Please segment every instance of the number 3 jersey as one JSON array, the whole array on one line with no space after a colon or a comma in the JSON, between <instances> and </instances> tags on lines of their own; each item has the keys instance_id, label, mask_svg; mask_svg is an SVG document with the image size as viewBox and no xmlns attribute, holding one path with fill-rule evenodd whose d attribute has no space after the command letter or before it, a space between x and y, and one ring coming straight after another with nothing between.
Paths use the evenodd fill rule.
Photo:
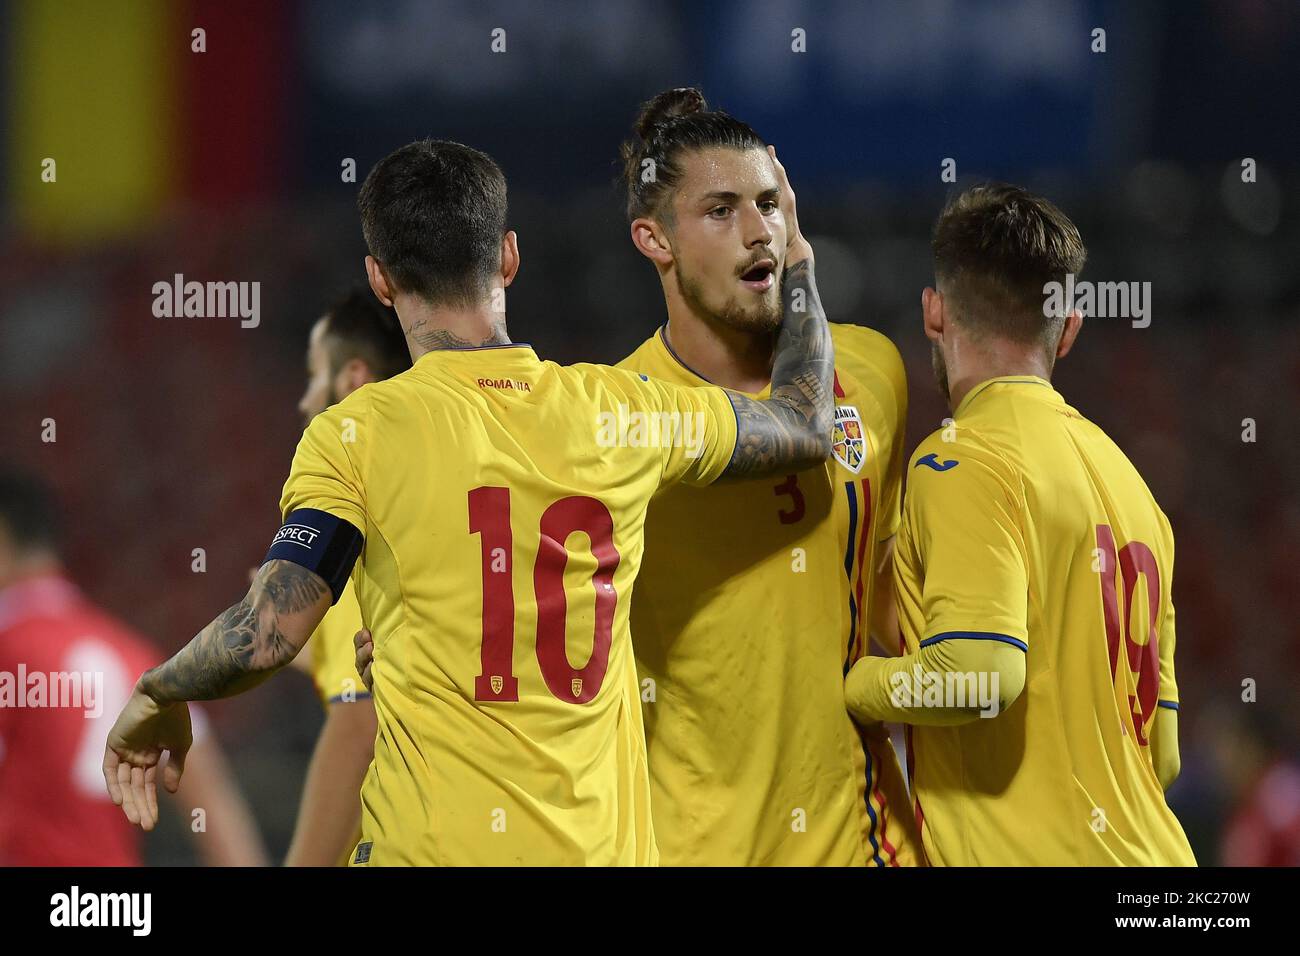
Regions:
<instances>
[{"instance_id":1,"label":"number 3 jersey","mask_svg":"<svg viewBox=\"0 0 1300 956\"><path fill-rule=\"evenodd\" d=\"M609 367L543 363L527 345L426 353L404 374L364 387L314 419L302 437L281 502L283 513L323 511L359 529L365 540L352 576L364 621L375 637L373 698L379 722L374 759L362 788L362 836L352 862L382 865L643 865L657 863L650 813L644 735L629 633L630 597L642 558L644 514L650 497L662 485L682 481L707 485L725 469L735 446L736 420L724 391L679 388Z\"/></svg>"},{"instance_id":2,"label":"number 3 jersey","mask_svg":"<svg viewBox=\"0 0 1300 956\"><path fill-rule=\"evenodd\" d=\"M885 336L867 328L833 323L836 408L832 460L808 471L742 484L668 489L651 504L646 523L646 555L633 607L633 640L642 683L656 833L664 865L884 865L916 863L919 849L901 767L882 726L861 734L845 709L844 670L866 650L871 599L883 544L896 531L906 397L905 373L898 352ZM663 328L622 362L621 366L684 385L706 386L708 382L677 357Z\"/></svg>"},{"instance_id":3,"label":"number 3 jersey","mask_svg":"<svg viewBox=\"0 0 1300 956\"><path fill-rule=\"evenodd\" d=\"M922 441L911 461L895 566L900 620L908 654L937 641L998 640L1026 651L1025 689L1005 712L956 726L911 727L913 782L930 862L951 865L1194 865L1190 846L1164 795L1153 766L1150 737L1157 708L1179 706L1174 674L1173 541L1170 526L1139 474L1115 444L1040 377L1020 376L991 379L968 392L954 413L953 423ZM923 674L912 691L928 690Z\"/></svg>"}]
</instances>

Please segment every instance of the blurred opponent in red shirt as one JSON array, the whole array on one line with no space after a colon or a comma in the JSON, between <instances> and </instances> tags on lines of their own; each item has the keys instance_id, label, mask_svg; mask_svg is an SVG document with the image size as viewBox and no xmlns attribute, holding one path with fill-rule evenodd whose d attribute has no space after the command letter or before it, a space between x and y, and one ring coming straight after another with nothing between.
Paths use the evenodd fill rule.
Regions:
<instances>
[{"instance_id":1,"label":"blurred opponent in red shirt","mask_svg":"<svg viewBox=\"0 0 1300 956\"><path fill-rule=\"evenodd\" d=\"M1207 714L1213 753L1231 805L1220 841L1220 864L1228 866L1257 866L1300 867L1300 771L1289 748L1287 728L1275 711L1255 701L1221 704Z\"/></svg>"},{"instance_id":2,"label":"blurred opponent in red shirt","mask_svg":"<svg viewBox=\"0 0 1300 956\"><path fill-rule=\"evenodd\" d=\"M38 480L22 475L0 471L0 866L133 866L141 864L140 836L109 798L103 781L102 758L107 733L141 673L158 663L156 651L124 625L90 603L63 573L57 550L57 522L51 496ZM211 865L261 865L267 858L249 812L232 782L219 749L196 712L194 746L188 759L184 787L175 797L189 822L193 808L203 807L205 828L193 833L199 858Z\"/></svg>"}]
</instances>

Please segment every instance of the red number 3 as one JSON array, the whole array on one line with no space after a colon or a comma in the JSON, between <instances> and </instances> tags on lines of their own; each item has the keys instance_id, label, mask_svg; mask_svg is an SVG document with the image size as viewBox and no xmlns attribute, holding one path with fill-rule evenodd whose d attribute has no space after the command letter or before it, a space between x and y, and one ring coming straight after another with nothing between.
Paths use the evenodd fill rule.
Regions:
<instances>
[{"instance_id":1,"label":"red number 3","mask_svg":"<svg viewBox=\"0 0 1300 956\"><path fill-rule=\"evenodd\" d=\"M1109 526L1099 525L1096 529L1097 552L1100 558L1100 575L1105 625L1112 678L1116 679L1122 635L1128 669L1137 673L1136 694L1129 696L1129 708L1138 741L1143 745L1149 744L1144 725L1157 707L1159 688L1159 657L1157 619L1160 603L1160 572L1153 553L1147 545L1133 540L1117 552L1113 532ZM1132 611L1134 594L1140 578L1146 582L1148 615L1146 642L1139 644L1132 633ZM1118 599L1115 574L1117 567L1123 583L1124 598L1122 608Z\"/></svg>"},{"instance_id":2,"label":"red number 3","mask_svg":"<svg viewBox=\"0 0 1300 956\"><path fill-rule=\"evenodd\" d=\"M577 704L589 703L599 692L607 669L617 597L612 580L621 558L613 544L613 520L605 504L591 497L571 496L552 503L541 516L539 545L533 575L538 618L535 650L540 670L549 690L556 698ZM513 563L509 488L480 486L469 493L469 531L481 535L483 594L481 673L475 677L475 700L518 701L518 679L513 673L514 626ZM569 558L564 541L576 530L587 534L597 565L592 580L595 590L594 636L591 654L583 668L573 668L565 651L567 605L563 575Z\"/></svg>"},{"instance_id":3,"label":"red number 3","mask_svg":"<svg viewBox=\"0 0 1300 956\"><path fill-rule=\"evenodd\" d=\"M787 476L785 480L774 488L775 496L788 495L792 498L792 506L790 510L780 509L778 513L779 519L782 524L790 524L798 522L805 516L805 500L802 492L797 483L797 474L792 474Z\"/></svg>"}]
</instances>

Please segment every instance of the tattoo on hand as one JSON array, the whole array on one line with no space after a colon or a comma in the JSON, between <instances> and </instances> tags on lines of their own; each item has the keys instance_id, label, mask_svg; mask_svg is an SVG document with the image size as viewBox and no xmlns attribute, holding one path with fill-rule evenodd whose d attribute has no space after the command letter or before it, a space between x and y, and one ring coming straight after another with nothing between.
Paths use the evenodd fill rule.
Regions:
<instances>
[{"instance_id":1,"label":"tattoo on hand","mask_svg":"<svg viewBox=\"0 0 1300 956\"><path fill-rule=\"evenodd\" d=\"M802 469L824 461L830 453L834 408L832 393L834 366L832 339L817 293L811 260L803 260L787 269L783 277L782 290L784 317L778 339L772 375L770 400L757 401L735 393L729 393L738 417L737 445L725 474L730 477L757 477L787 469Z\"/></svg>"}]
</instances>

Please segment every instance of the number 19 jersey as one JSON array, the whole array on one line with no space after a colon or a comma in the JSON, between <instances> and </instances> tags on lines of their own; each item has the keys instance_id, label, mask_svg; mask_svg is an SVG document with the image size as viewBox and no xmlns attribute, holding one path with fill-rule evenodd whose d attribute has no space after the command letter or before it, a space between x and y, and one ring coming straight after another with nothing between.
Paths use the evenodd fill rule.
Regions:
<instances>
[{"instance_id":1,"label":"number 19 jersey","mask_svg":"<svg viewBox=\"0 0 1300 956\"><path fill-rule=\"evenodd\" d=\"M375 635L373 698L379 722L375 756L362 789L362 836L352 862L385 865L645 865L656 863L642 722L628 621L632 589L642 557L646 503L662 484L709 484L723 472L735 447L737 420L723 390L680 388L609 367L544 363L525 345L427 353L402 375L364 387L313 420L298 448L281 503L285 515L299 509L323 510L361 530L365 541L352 577L365 623Z\"/></svg>"},{"instance_id":2,"label":"number 19 jersey","mask_svg":"<svg viewBox=\"0 0 1300 956\"><path fill-rule=\"evenodd\" d=\"M895 565L900 620L907 652L944 640L996 640L1027 653L1024 690L1005 712L957 726L912 727L915 793L927 856L938 865L1195 865L1190 845L1166 801L1153 766L1149 737L1157 707L1179 707L1174 673L1173 540L1169 524L1137 471L1110 439L1040 377L1017 376L992 379L973 388L955 410L952 424L922 441L911 462Z\"/></svg>"}]
</instances>

